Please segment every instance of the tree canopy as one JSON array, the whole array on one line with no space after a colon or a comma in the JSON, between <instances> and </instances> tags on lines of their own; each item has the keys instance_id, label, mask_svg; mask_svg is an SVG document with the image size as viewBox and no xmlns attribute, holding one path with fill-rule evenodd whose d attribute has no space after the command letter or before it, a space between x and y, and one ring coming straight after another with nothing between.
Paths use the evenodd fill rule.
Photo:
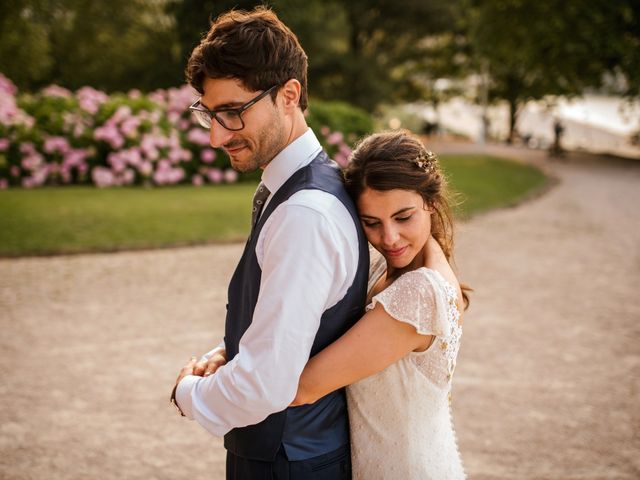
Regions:
<instances>
[{"instance_id":1,"label":"tree canopy","mask_svg":"<svg viewBox=\"0 0 640 480\"><path fill-rule=\"evenodd\" d=\"M73 89L87 84L108 91L136 89L145 90L182 84L184 68L188 55L216 16L231 8L249 9L266 2L298 36L309 57L310 95L331 100L344 100L371 111L381 103L424 98L434 92L429 88L437 78L462 78L482 72L490 78L489 98L509 101L515 118L518 104L547 95L576 95L590 87L613 86L621 94L640 96L640 7L638 0L595 0L588 2L577 0L432 0L428 2L421 0L273 0L269 2L234 0L112 0L100 3L87 0L6 0L0 3L0 69L22 89L33 90L51 82Z\"/></svg>"}]
</instances>

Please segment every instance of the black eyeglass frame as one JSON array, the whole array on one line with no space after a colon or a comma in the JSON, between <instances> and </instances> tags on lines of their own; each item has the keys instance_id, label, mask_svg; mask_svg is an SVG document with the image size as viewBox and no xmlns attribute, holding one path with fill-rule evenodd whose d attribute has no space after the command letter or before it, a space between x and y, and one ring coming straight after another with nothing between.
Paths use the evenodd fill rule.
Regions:
<instances>
[{"instance_id":1,"label":"black eyeglass frame","mask_svg":"<svg viewBox=\"0 0 640 480\"><path fill-rule=\"evenodd\" d=\"M245 128L245 124L241 114L254 105L278 87L280 86L277 84L264 91L260 94L239 107L237 108L225 108L214 110L210 110L201 104L201 98L188 107L191 112L200 112L208 114L210 118L209 125L205 125L200 121L200 117L196 116L201 126L205 128L211 128L211 123L214 118L222 127L230 131L239 131ZM216 114L222 112L233 112L238 118L241 124L241 128L231 128L225 124L223 120Z\"/></svg>"}]
</instances>

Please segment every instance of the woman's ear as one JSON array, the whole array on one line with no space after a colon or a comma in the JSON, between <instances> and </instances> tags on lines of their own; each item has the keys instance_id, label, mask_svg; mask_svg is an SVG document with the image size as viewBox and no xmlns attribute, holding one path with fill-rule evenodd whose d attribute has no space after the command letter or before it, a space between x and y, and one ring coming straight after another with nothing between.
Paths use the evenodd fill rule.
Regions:
<instances>
[{"instance_id":1,"label":"woman's ear","mask_svg":"<svg viewBox=\"0 0 640 480\"><path fill-rule=\"evenodd\" d=\"M283 105L285 110L292 110L299 107L299 104L301 92L301 85L299 81L295 79L289 79L281 88L282 97L283 101Z\"/></svg>"}]
</instances>

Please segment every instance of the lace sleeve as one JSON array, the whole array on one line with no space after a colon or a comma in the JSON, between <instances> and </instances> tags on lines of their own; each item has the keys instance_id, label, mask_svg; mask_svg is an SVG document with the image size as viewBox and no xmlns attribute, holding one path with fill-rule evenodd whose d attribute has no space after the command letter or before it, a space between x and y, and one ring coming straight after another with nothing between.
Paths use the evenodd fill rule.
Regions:
<instances>
[{"instance_id":1,"label":"lace sleeve","mask_svg":"<svg viewBox=\"0 0 640 480\"><path fill-rule=\"evenodd\" d=\"M376 304L380 303L388 314L397 320L414 326L418 333L425 335L448 336L451 332L451 327L447 319L447 306L445 292L429 271L421 268L404 274L395 281L387 288L373 297L369 309L374 308Z\"/></svg>"}]
</instances>

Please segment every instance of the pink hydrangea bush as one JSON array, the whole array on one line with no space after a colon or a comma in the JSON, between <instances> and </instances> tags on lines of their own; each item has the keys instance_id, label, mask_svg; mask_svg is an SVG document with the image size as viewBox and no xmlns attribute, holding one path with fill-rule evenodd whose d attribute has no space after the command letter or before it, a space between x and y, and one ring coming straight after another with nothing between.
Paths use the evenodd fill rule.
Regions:
<instances>
[{"instance_id":1,"label":"pink hydrangea bush","mask_svg":"<svg viewBox=\"0 0 640 480\"><path fill-rule=\"evenodd\" d=\"M231 169L228 157L222 151L212 149L209 144L209 132L198 125L187 109L198 95L190 86L155 91L146 95L136 90L123 94L108 95L90 87L84 87L74 92L53 84L34 94L19 94L14 84L0 73L0 188L17 187L31 188L46 185L91 184L100 187L134 185L157 186L183 184L200 185L238 182L244 177ZM321 141L340 165L344 166L351 151L342 133L324 126L319 133Z\"/></svg>"}]
</instances>

